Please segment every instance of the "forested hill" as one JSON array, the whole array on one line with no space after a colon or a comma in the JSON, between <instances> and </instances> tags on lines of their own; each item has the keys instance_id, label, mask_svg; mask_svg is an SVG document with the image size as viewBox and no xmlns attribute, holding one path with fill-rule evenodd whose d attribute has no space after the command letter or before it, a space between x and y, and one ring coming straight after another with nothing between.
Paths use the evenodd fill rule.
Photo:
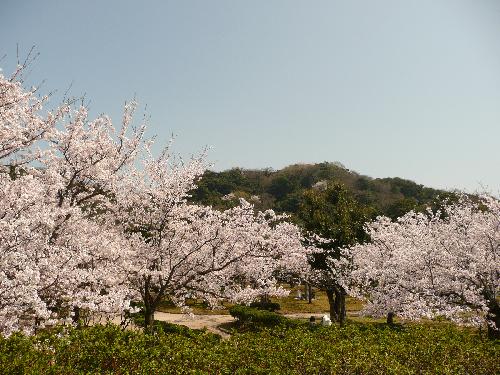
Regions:
<instances>
[{"instance_id":1,"label":"forested hill","mask_svg":"<svg viewBox=\"0 0 500 375\"><path fill-rule=\"evenodd\" d=\"M318 164L295 164L276 171L270 169L258 170L248 170L235 168L221 172L207 171L198 183L198 188L192 192L192 201L220 208L226 208L234 205L234 199L242 197L255 204L256 208L261 210L271 208L279 212L295 213L299 207L302 195L307 189L323 189L327 184L339 183L345 186L359 202L364 205L373 207L374 214L382 214L395 218L412 209L420 209L434 202L438 195L442 197L451 193L423 186L412 181L399 178L373 178L359 174L346 168L340 163L333 163L326 162Z\"/></svg>"}]
</instances>

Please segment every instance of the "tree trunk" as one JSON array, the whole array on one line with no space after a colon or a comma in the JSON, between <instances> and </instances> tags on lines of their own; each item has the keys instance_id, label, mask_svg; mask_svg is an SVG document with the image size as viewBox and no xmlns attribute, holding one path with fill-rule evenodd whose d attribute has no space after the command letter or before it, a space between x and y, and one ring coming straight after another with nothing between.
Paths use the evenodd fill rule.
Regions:
<instances>
[{"instance_id":1,"label":"tree trunk","mask_svg":"<svg viewBox=\"0 0 500 375\"><path fill-rule=\"evenodd\" d=\"M154 322L154 315L156 310L165 296L166 295L165 288L166 290L166 285L156 288L151 287L151 281L152 277L149 276L145 279L144 288L141 293L142 297L142 301L144 305L144 329L147 330L153 328Z\"/></svg>"},{"instance_id":2,"label":"tree trunk","mask_svg":"<svg viewBox=\"0 0 500 375\"><path fill-rule=\"evenodd\" d=\"M268 295L266 294L260 296L260 301L263 305L264 304L271 302L271 301Z\"/></svg>"},{"instance_id":3,"label":"tree trunk","mask_svg":"<svg viewBox=\"0 0 500 375\"><path fill-rule=\"evenodd\" d=\"M392 312L388 312L387 317L387 321L386 321L388 325L393 326L394 324L394 316L395 314L391 311Z\"/></svg>"},{"instance_id":4,"label":"tree trunk","mask_svg":"<svg viewBox=\"0 0 500 375\"><path fill-rule=\"evenodd\" d=\"M487 321L488 337L492 339L500 339L500 304L495 300L489 303L489 311L487 317Z\"/></svg>"},{"instance_id":5,"label":"tree trunk","mask_svg":"<svg viewBox=\"0 0 500 375\"><path fill-rule=\"evenodd\" d=\"M335 306L336 302L335 293L333 289L327 289L326 292L328 299L329 304L330 316L331 321L338 321L337 312Z\"/></svg>"},{"instance_id":6,"label":"tree trunk","mask_svg":"<svg viewBox=\"0 0 500 375\"><path fill-rule=\"evenodd\" d=\"M153 309L149 306L144 308L144 329L146 330L152 326L154 322L154 309Z\"/></svg>"},{"instance_id":7,"label":"tree trunk","mask_svg":"<svg viewBox=\"0 0 500 375\"><path fill-rule=\"evenodd\" d=\"M336 319L340 324L340 326L343 326L345 322L346 316L346 293L342 290L336 289L334 290L335 296L335 300L334 307L336 314Z\"/></svg>"},{"instance_id":8,"label":"tree trunk","mask_svg":"<svg viewBox=\"0 0 500 375\"><path fill-rule=\"evenodd\" d=\"M307 283L306 286L307 284L308 298L308 303L311 304L312 302L313 295L312 292L312 288L311 284Z\"/></svg>"},{"instance_id":9,"label":"tree trunk","mask_svg":"<svg viewBox=\"0 0 500 375\"><path fill-rule=\"evenodd\" d=\"M80 313L80 308L77 306L76 305L73 309L73 318L72 316L73 323L76 323L79 327Z\"/></svg>"},{"instance_id":10,"label":"tree trunk","mask_svg":"<svg viewBox=\"0 0 500 375\"><path fill-rule=\"evenodd\" d=\"M148 280L145 285L143 298L144 308L144 330L147 331L153 325L154 319L155 306L153 305L154 301L152 296L151 295L149 285L149 280Z\"/></svg>"}]
</instances>

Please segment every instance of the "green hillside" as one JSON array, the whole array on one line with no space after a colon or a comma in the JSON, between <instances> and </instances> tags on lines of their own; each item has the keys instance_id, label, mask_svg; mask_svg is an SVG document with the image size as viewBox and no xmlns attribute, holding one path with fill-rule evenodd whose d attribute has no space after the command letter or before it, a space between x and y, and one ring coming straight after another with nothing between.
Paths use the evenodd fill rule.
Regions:
<instances>
[{"instance_id":1,"label":"green hillside","mask_svg":"<svg viewBox=\"0 0 500 375\"><path fill-rule=\"evenodd\" d=\"M304 191L311 189L321 189L332 183L339 183L345 186L361 204L372 207L375 215L382 214L395 218L412 209L421 209L435 202L437 197L449 196L451 193L423 186L412 181L399 178L373 178L359 174L346 168L341 163L333 163L326 162L317 164L295 164L276 171L268 169L260 170L247 170L239 168L235 168L221 172L207 171L198 183L198 188L192 192L192 201L221 208L226 208L235 204L235 198L242 197L255 204L256 208L261 210L271 208L279 212L296 213L301 201Z\"/></svg>"}]
</instances>

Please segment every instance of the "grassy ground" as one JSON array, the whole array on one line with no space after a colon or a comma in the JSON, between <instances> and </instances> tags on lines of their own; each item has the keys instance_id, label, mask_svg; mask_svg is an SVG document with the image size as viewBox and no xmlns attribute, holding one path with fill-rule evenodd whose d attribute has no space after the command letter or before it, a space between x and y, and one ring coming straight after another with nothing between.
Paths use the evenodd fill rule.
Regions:
<instances>
[{"instance_id":1,"label":"grassy ground","mask_svg":"<svg viewBox=\"0 0 500 375\"><path fill-rule=\"evenodd\" d=\"M291 291L288 297L282 298L273 298L271 302L276 302L280 304L280 310L276 312L302 321L306 323L311 315L318 316L329 312L329 306L327 297L325 292L314 289L314 298L310 304L307 300L296 299L299 288L303 292L304 287L296 286L298 287L289 288ZM359 313L363 306L363 302L357 299L348 296L346 302L347 316L347 320L352 323L373 325L386 322L385 318L373 318L360 316ZM229 315L229 309L234 305L226 302L221 309L210 309L205 304L200 301L194 300L188 300L188 305L192 310L195 315ZM394 321L397 325L401 323L407 325L422 324L429 327L433 326L437 326L441 327L450 325L450 323L445 321L421 320L417 322L404 321L395 317ZM182 313L181 309L175 306L171 303L165 302L160 306L159 311L169 313L178 314ZM227 323L219 327L225 332L230 331L234 328L234 323ZM457 329L464 329L462 326Z\"/></svg>"},{"instance_id":2,"label":"grassy ground","mask_svg":"<svg viewBox=\"0 0 500 375\"><path fill-rule=\"evenodd\" d=\"M282 298L272 298L272 302L276 302L280 304L279 314L290 315L297 314L296 318L306 321L310 317L306 316L300 316L301 314L322 315L329 312L329 306L326 292L313 288L314 298L311 303L306 300L296 298L299 290L304 294L304 286L298 286L292 287L284 286L291 290L289 296ZM346 302L347 317L350 322L372 324L385 323L385 318L376 319L374 318L359 316L359 312L363 306L363 302L353 297L347 297ZM221 309L212 309L202 302L198 300L187 300L188 305L195 315L229 315L229 308L234 305L225 301ZM177 314L181 314L182 310L169 302L165 302L159 307L158 311ZM428 325L442 325L442 322L423 320L419 322ZM394 318L395 323L412 323L410 322L404 322L396 317Z\"/></svg>"},{"instance_id":3,"label":"grassy ground","mask_svg":"<svg viewBox=\"0 0 500 375\"><path fill-rule=\"evenodd\" d=\"M289 296L284 298L273 298L272 301L279 303L281 308L278 312L282 314L299 314L303 313L320 314L328 313L329 309L328 299L325 292L313 288L315 297L311 304L306 300L296 299L298 289L303 289L303 287L292 287ZM222 309L211 309L200 301L194 300L188 300L187 303L192 310L194 314L221 315L229 314L228 309L233 305L225 302ZM362 307L362 302L354 298L348 297L346 302L347 316L355 318ZM182 313L181 309L169 302L165 302L159 307L158 311L173 313Z\"/></svg>"},{"instance_id":4,"label":"grassy ground","mask_svg":"<svg viewBox=\"0 0 500 375\"><path fill-rule=\"evenodd\" d=\"M320 314L329 312L329 306L328 299L325 292L315 289L313 291L315 297L311 303L305 300L296 299L297 291L301 288L303 292L303 287L293 287L288 297L277 299L273 299L273 302L277 302L281 305L280 313L285 314L303 313ZM362 306L362 302L354 298L348 297L346 303L347 316L357 315Z\"/></svg>"}]
</instances>

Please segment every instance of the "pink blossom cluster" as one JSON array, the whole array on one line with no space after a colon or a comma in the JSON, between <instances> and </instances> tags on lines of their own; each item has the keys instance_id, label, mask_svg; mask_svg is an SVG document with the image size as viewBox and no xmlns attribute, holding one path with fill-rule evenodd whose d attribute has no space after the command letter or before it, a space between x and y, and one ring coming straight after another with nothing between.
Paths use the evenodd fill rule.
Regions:
<instances>
[{"instance_id":1,"label":"pink blossom cluster","mask_svg":"<svg viewBox=\"0 0 500 375\"><path fill-rule=\"evenodd\" d=\"M308 249L303 246L300 230L272 212L255 212L253 205L242 200L238 206L225 212L187 203L188 195L206 168L204 153L188 161L172 157L169 146L156 158L151 151L152 142L144 138L145 125L132 126L135 102L126 105L121 125L117 130L109 117L103 115L91 121L85 107L72 109L70 105L62 105L52 112L42 113L42 105L47 98L38 98L35 90L25 90L17 78L17 71L10 79L0 74L0 332L7 335L18 330L30 333L49 324L74 322L90 315L120 314L130 309L130 301L142 301L147 315L153 318L155 309L162 300L168 299L183 307L188 296L202 298L214 306L224 299L248 302L262 294L282 295L287 292L277 285L275 275L288 272L298 275L306 273Z\"/></svg>"},{"instance_id":2,"label":"pink blossom cluster","mask_svg":"<svg viewBox=\"0 0 500 375\"><path fill-rule=\"evenodd\" d=\"M385 217L380 217L374 222L366 226L372 242L351 248L345 258L351 260L355 270L343 279L352 286L349 292L367 300L364 311L368 315L381 316L391 312L408 319L444 317L460 323L479 324L486 322L494 329L498 329L500 278L500 204L498 200L485 196L476 202L463 195L458 202L446 205L438 212L429 211L424 213L410 212L394 222Z\"/></svg>"}]
</instances>

